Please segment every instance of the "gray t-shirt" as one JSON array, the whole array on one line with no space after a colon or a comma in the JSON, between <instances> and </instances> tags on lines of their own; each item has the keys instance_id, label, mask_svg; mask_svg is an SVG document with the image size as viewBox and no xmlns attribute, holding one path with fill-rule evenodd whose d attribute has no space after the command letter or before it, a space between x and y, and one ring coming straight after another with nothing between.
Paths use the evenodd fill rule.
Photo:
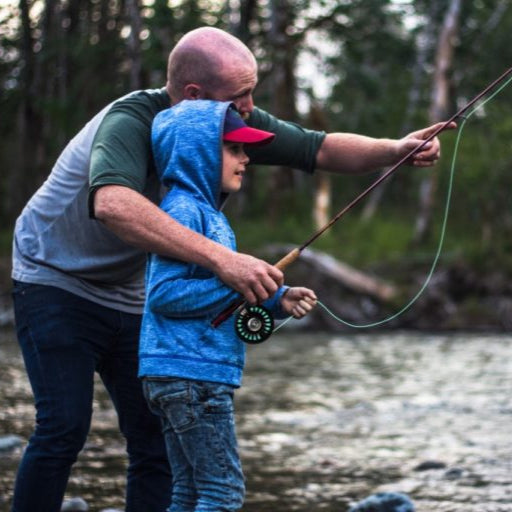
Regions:
<instances>
[{"instance_id":1,"label":"gray t-shirt","mask_svg":"<svg viewBox=\"0 0 512 512\"><path fill-rule=\"evenodd\" d=\"M143 194L154 202L158 203L160 187L154 168L150 148L151 123L156 114L169 106L169 98L163 89L134 92L105 107L72 139L61 154L48 178L27 204L16 222L13 247L13 279L24 282L56 286L108 307L130 313L141 314L144 298L144 275L146 256L144 252L127 244L93 218L90 206L94 193L99 187L110 184L127 186ZM280 121L260 110L255 110L248 123L277 134L275 142L250 155L252 163L271 163L291 166L313 173L317 151L326 135L322 132L305 130L293 124Z\"/></svg>"}]
</instances>

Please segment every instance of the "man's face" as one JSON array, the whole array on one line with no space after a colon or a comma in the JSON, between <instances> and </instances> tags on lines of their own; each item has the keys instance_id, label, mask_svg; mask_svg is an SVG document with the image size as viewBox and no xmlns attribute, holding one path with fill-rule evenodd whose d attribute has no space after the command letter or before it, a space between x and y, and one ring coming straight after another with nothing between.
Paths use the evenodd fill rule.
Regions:
<instances>
[{"instance_id":1,"label":"man's face","mask_svg":"<svg viewBox=\"0 0 512 512\"><path fill-rule=\"evenodd\" d=\"M255 62L249 61L243 64L237 63L238 64L230 63L225 65L222 71L223 86L214 91L209 91L208 95L209 99L221 101L233 101L243 119L247 118L254 108L253 97L252 97L254 89L257 83L257 68Z\"/></svg>"}]
</instances>

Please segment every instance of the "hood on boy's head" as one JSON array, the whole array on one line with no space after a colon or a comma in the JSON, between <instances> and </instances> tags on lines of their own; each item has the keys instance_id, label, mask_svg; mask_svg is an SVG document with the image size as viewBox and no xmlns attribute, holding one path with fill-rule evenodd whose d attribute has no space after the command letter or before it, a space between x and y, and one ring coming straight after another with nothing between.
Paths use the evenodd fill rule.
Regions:
<instances>
[{"instance_id":1,"label":"hood on boy's head","mask_svg":"<svg viewBox=\"0 0 512 512\"><path fill-rule=\"evenodd\" d=\"M152 145L155 164L160 180L167 186L182 186L196 197L205 200L216 208L219 203L222 174L222 141L236 142L251 145L259 145L268 143L274 138L275 134L252 128L246 125L232 103L209 100L184 100L176 105L159 113L154 119L152 127Z\"/></svg>"},{"instance_id":2,"label":"hood on boy's head","mask_svg":"<svg viewBox=\"0 0 512 512\"><path fill-rule=\"evenodd\" d=\"M159 113L154 119L152 127L152 146L156 169L159 177L163 184L169 187L179 186L185 188L198 199L206 200L210 205L217 207L220 194L222 155L221 149L222 139L222 133L226 111L232 103L207 100L184 100L176 105Z\"/></svg>"}]
</instances>

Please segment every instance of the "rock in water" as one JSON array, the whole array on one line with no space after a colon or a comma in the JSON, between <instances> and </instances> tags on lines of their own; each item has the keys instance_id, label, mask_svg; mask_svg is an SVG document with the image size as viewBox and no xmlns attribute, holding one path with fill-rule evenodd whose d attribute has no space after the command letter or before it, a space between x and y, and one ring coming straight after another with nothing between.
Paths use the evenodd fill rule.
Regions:
<instances>
[{"instance_id":1,"label":"rock in water","mask_svg":"<svg viewBox=\"0 0 512 512\"><path fill-rule=\"evenodd\" d=\"M88 504L81 498L72 498L64 501L61 508L61 512L87 512L89 509Z\"/></svg>"},{"instance_id":2,"label":"rock in water","mask_svg":"<svg viewBox=\"0 0 512 512\"><path fill-rule=\"evenodd\" d=\"M5 436L0 436L0 452L9 452L22 445L25 442L21 438L15 435L9 435Z\"/></svg>"},{"instance_id":3,"label":"rock in water","mask_svg":"<svg viewBox=\"0 0 512 512\"><path fill-rule=\"evenodd\" d=\"M349 512L415 512L414 504L405 494L389 492L384 492L372 495L357 503L354 506L350 508Z\"/></svg>"}]
</instances>

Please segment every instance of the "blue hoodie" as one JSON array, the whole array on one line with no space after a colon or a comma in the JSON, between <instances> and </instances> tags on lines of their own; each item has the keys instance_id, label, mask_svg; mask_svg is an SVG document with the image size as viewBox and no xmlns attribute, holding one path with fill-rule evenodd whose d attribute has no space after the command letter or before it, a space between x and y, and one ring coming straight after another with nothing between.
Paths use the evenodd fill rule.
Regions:
<instances>
[{"instance_id":1,"label":"blue hoodie","mask_svg":"<svg viewBox=\"0 0 512 512\"><path fill-rule=\"evenodd\" d=\"M233 316L216 328L211 327L211 321L240 295L227 286L212 272L200 266L151 254L146 273L146 299L141 331L139 377L174 377L223 383L240 387L245 359L245 345L235 334ZM152 142L156 168L162 183L171 189L161 203L161 208L181 224L231 249L236 250L235 236L221 208L226 197L221 191L222 165L222 137L225 114L231 103L206 100L181 101L175 106L160 113L154 119L152 130ZM278 317L284 316L280 306L280 299L285 289L283 286L265 305Z\"/></svg>"}]
</instances>

